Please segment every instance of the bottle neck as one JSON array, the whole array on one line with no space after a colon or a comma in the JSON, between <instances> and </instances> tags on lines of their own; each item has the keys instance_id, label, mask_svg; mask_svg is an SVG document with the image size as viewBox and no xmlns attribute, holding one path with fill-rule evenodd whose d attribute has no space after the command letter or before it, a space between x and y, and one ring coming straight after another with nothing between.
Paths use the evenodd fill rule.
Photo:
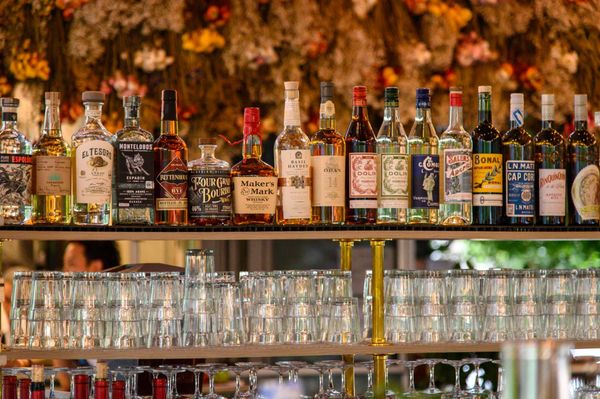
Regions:
<instances>
[{"instance_id":1,"label":"bottle neck","mask_svg":"<svg viewBox=\"0 0 600 399\"><path fill-rule=\"evenodd\" d=\"M513 103L511 103L510 108L510 128L513 129L522 126L524 121L523 104Z\"/></svg>"},{"instance_id":2,"label":"bottle neck","mask_svg":"<svg viewBox=\"0 0 600 399\"><path fill-rule=\"evenodd\" d=\"M320 114L319 125L320 129L325 130L323 129L335 130L336 126L335 110L335 106L331 100L326 100L328 101L320 103Z\"/></svg>"},{"instance_id":3,"label":"bottle neck","mask_svg":"<svg viewBox=\"0 0 600 399\"><path fill-rule=\"evenodd\" d=\"M42 133L51 136L61 136L60 115L59 104L47 104L46 106L43 126Z\"/></svg>"},{"instance_id":4,"label":"bottle neck","mask_svg":"<svg viewBox=\"0 0 600 399\"><path fill-rule=\"evenodd\" d=\"M125 114L124 127L127 128L139 128L140 126L140 118L139 107L135 107L129 106L125 108Z\"/></svg>"},{"instance_id":5,"label":"bottle neck","mask_svg":"<svg viewBox=\"0 0 600 399\"><path fill-rule=\"evenodd\" d=\"M491 100L491 96L486 93L479 95L478 108L478 121L480 124L486 122L491 124L492 122Z\"/></svg>"},{"instance_id":6,"label":"bottle neck","mask_svg":"<svg viewBox=\"0 0 600 399\"><path fill-rule=\"evenodd\" d=\"M450 106L449 115L449 130L464 130L463 125L463 106Z\"/></svg>"},{"instance_id":7,"label":"bottle neck","mask_svg":"<svg viewBox=\"0 0 600 399\"><path fill-rule=\"evenodd\" d=\"M542 129L551 129L553 128L554 118L554 108L553 104L542 104Z\"/></svg>"},{"instance_id":8,"label":"bottle neck","mask_svg":"<svg viewBox=\"0 0 600 399\"><path fill-rule=\"evenodd\" d=\"M575 128L575 130L583 131L588 129L588 125L587 120L577 120L574 122Z\"/></svg>"},{"instance_id":9,"label":"bottle neck","mask_svg":"<svg viewBox=\"0 0 600 399\"><path fill-rule=\"evenodd\" d=\"M215 158L215 153L217 146L215 145L200 145L201 157L202 159L206 159Z\"/></svg>"},{"instance_id":10,"label":"bottle neck","mask_svg":"<svg viewBox=\"0 0 600 399\"><path fill-rule=\"evenodd\" d=\"M244 137L243 146L243 158L246 159L251 158L260 159L262 155L262 142L260 136L253 134L249 134Z\"/></svg>"},{"instance_id":11,"label":"bottle neck","mask_svg":"<svg viewBox=\"0 0 600 399\"><path fill-rule=\"evenodd\" d=\"M85 103L85 124L96 123L101 123L102 109L102 103Z\"/></svg>"},{"instance_id":12,"label":"bottle neck","mask_svg":"<svg viewBox=\"0 0 600 399\"><path fill-rule=\"evenodd\" d=\"M415 121L418 123L423 123L431 120L431 109L429 108L417 107L416 110Z\"/></svg>"},{"instance_id":13,"label":"bottle neck","mask_svg":"<svg viewBox=\"0 0 600 399\"><path fill-rule=\"evenodd\" d=\"M368 113L367 108L366 99L354 99L353 101L353 105L352 118L358 120L363 120L368 121Z\"/></svg>"},{"instance_id":14,"label":"bottle neck","mask_svg":"<svg viewBox=\"0 0 600 399\"><path fill-rule=\"evenodd\" d=\"M384 111L383 120L386 121L398 121L400 118L400 111L397 104L393 104L389 105L387 103L384 107Z\"/></svg>"},{"instance_id":15,"label":"bottle neck","mask_svg":"<svg viewBox=\"0 0 600 399\"><path fill-rule=\"evenodd\" d=\"M300 110L298 97L293 98L285 98L284 115L284 125L287 129L287 127L300 127Z\"/></svg>"},{"instance_id":16,"label":"bottle neck","mask_svg":"<svg viewBox=\"0 0 600 399\"><path fill-rule=\"evenodd\" d=\"M16 130L17 126L17 116L16 109L10 109L12 110L5 109L2 113L2 130Z\"/></svg>"},{"instance_id":17,"label":"bottle neck","mask_svg":"<svg viewBox=\"0 0 600 399\"><path fill-rule=\"evenodd\" d=\"M587 109L585 105L576 105L574 115L574 119L575 129L578 130L587 130Z\"/></svg>"},{"instance_id":18,"label":"bottle neck","mask_svg":"<svg viewBox=\"0 0 600 399\"><path fill-rule=\"evenodd\" d=\"M169 135L176 136L178 133L178 121L176 120L162 120L161 123L161 134L164 135Z\"/></svg>"}]
</instances>

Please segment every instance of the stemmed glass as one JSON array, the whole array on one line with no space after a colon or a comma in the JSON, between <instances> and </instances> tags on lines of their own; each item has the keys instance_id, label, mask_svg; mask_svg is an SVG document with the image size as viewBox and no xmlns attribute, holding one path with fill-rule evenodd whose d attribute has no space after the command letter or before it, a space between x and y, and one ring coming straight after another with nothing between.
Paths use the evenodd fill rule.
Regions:
<instances>
[{"instance_id":1,"label":"stemmed glass","mask_svg":"<svg viewBox=\"0 0 600 399\"><path fill-rule=\"evenodd\" d=\"M460 379L460 372L462 367L466 362L462 359L458 360L446 360L442 362L453 367L455 372L455 382L453 390L450 397L452 398L459 397L463 392L461 388Z\"/></svg>"},{"instance_id":2,"label":"stemmed glass","mask_svg":"<svg viewBox=\"0 0 600 399\"><path fill-rule=\"evenodd\" d=\"M245 392L242 392L241 384L242 378L242 373L250 369L248 367L234 366L229 366L227 370L235 374L235 391L234 395L232 399L251 399L253 398L251 389ZM198 398L193 398L196 399Z\"/></svg>"},{"instance_id":3,"label":"stemmed glass","mask_svg":"<svg viewBox=\"0 0 600 399\"><path fill-rule=\"evenodd\" d=\"M493 360L492 363L498 366L497 375L497 380L496 393L495 397L498 399L501 399L503 395L504 387L504 376L502 364L500 360Z\"/></svg>"},{"instance_id":4,"label":"stemmed glass","mask_svg":"<svg viewBox=\"0 0 600 399\"><path fill-rule=\"evenodd\" d=\"M118 367L116 370L116 374L122 375L125 381L125 392L126 398L131 399L138 399L137 384L137 375L142 373L146 371L147 367L142 366L140 367L134 366L132 367Z\"/></svg>"},{"instance_id":5,"label":"stemmed glass","mask_svg":"<svg viewBox=\"0 0 600 399\"><path fill-rule=\"evenodd\" d=\"M298 376L299 370L306 368L308 364L303 361L280 361L276 362L276 366L285 367L288 369L288 383L298 384ZM308 398L305 395L301 394L300 399ZM302 387L300 384L300 390Z\"/></svg>"},{"instance_id":6,"label":"stemmed glass","mask_svg":"<svg viewBox=\"0 0 600 399\"><path fill-rule=\"evenodd\" d=\"M249 388L248 395L240 396L244 398L257 399L264 399L258 392L258 381L257 376L258 370L265 368L267 365L261 362L238 362L234 364L239 367L249 371L249 382L250 386Z\"/></svg>"},{"instance_id":7,"label":"stemmed glass","mask_svg":"<svg viewBox=\"0 0 600 399\"><path fill-rule=\"evenodd\" d=\"M328 375L328 385L326 390L322 394L316 394L319 396L315 396L315 399L344 399L342 392L337 391L334 387L333 380L333 374L332 376L333 369L340 368L343 366L341 361L330 360L315 362L315 366L319 367L323 367L327 371ZM342 380L343 378L343 371L342 373Z\"/></svg>"},{"instance_id":8,"label":"stemmed glass","mask_svg":"<svg viewBox=\"0 0 600 399\"><path fill-rule=\"evenodd\" d=\"M192 398L194 399L198 399L202 398L202 394L200 384L200 379L202 371L202 369L198 367L194 366L190 366L192 367L185 367L185 370L194 374L194 393Z\"/></svg>"},{"instance_id":9,"label":"stemmed glass","mask_svg":"<svg viewBox=\"0 0 600 399\"><path fill-rule=\"evenodd\" d=\"M406 392L404 392L400 397L407 398L412 398L416 397L417 393L415 387L414 374L415 368L422 364L420 361L414 360L396 360L395 363L404 367L408 369L409 375L409 385Z\"/></svg>"},{"instance_id":10,"label":"stemmed glass","mask_svg":"<svg viewBox=\"0 0 600 399\"><path fill-rule=\"evenodd\" d=\"M486 392L481 385L479 377L480 366L485 363L493 361L488 358L469 358L464 360L467 364L471 364L474 366L475 378L475 383L474 387L466 391L473 394L483 394Z\"/></svg>"},{"instance_id":11,"label":"stemmed glass","mask_svg":"<svg viewBox=\"0 0 600 399\"><path fill-rule=\"evenodd\" d=\"M441 363L445 360L442 359L429 358L425 359L422 359L423 364L427 364L429 371L429 384L428 388L421 393L428 395L434 395L441 394L442 391L435 387L435 368L436 364Z\"/></svg>"},{"instance_id":12,"label":"stemmed glass","mask_svg":"<svg viewBox=\"0 0 600 399\"><path fill-rule=\"evenodd\" d=\"M65 367L57 367L53 368L45 368L44 370L45 378L49 378L50 380L49 393L48 399L53 399L56 397L55 392L55 382L56 374L60 373L64 373L68 371L69 369Z\"/></svg>"},{"instance_id":13,"label":"stemmed glass","mask_svg":"<svg viewBox=\"0 0 600 399\"><path fill-rule=\"evenodd\" d=\"M308 366L308 368L317 371L318 374L319 384L318 392L314 395L314 399L322 399L326 398L325 394L324 381L324 374L329 370L329 366L320 364L316 363L318 364L312 364Z\"/></svg>"},{"instance_id":14,"label":"stemmed glass","mask_svg":"<svg viewBox=\"0 0 600 399\"><path fill-rule=\"evenodd\" d=\"M366 368L367 370L367 388L365 392L361 395L358 396L358 399L373 399L374 397L373 382L373 372L374 362L372 361L367 361L359 364L361 366Z\"/></svg>"},{"instance_id":15,"label":"stemmed glass","mask_svg":"<svg viewBox=\"0 0 600 399\"><path fill-rule=\"evenodd\" d=\"M166 376L167 382L167 390L168 396L170 393L170 399L184 399L184 396L179 395L177 388L177 375L185 370L182 369L176 366L168 365L160 365L158 369L153 370Z\"/></svg>"},{"instance_id":16,"label":"stemmed glass","mask_svg":"<svg viewBox=\"0 0 600 399\"><path fill-rule=\"evenodd\" d=\"M200 398L205 399L227 399L222 396L215 393L214 378L215 374L220 371L226 370L227 366L226 364L218 363L197 364L197 368L201 370L203 373L207 374L209 382L209 392L205 395L201 395Z\"/></svg>"}]
</instances>

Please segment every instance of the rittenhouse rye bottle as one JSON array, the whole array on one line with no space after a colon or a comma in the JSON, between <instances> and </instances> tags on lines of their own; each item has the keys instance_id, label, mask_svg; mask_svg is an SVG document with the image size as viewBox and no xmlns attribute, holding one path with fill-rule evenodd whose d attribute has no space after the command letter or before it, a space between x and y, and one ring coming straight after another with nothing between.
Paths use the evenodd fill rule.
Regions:
<instances>
[{"instance_id":1,"label":"rittenhouse rye bottle","mask_svg":"<svg viewBox=\"0 0 600 399\"><path fill-rule=\"evenodd\" d=\"M124 128L116 133L114 137L115 155L115 168L113 190L113 224L154 224L154 170L153 135L140 127L140 114L141 98L137 96L125 96L123 100L125 115Z\"/></svg>"},{"instance_id":2,"label":"rittenhouse rye bottle","mask_svg":"<svg viewBox=\"0 0 600 399\"><path fill-rule=\"evenodd\" d=\"M535 223L535 167L533 141L531 135L523 128L524 116L524 97L522 93L512 93L510 101L510 129L502 136L502 152L505 169L504 178L505 204L505 223L511 225L530 225Z\"/></svg>"},{"instance_id":3,"label":"rittenhouse rye bottle","mask_svg":"<svg viewBox=\"0 0 600 399\"><path fill-rule=\"evenodd\" d=\"M353 109L352 118L345 135L347 158L347 165L348 175L346 180L348 197L346 211L346 224L362 224L375 223L377 216L377 167L376 138L368 118L367 101L367 88L363 86L355 86L353 90Z\"/></svg>"},{"instance_id":4,"label":"rittenhouse rye bottle","mask_svg":"<svg viewBox=\"0 0 600 399\"><path fill-rule=\"evenodd\" d=\"M277 138L274 146L275 172L278 177L278 199L276 219L278 224L310 224L312 212L311 197L310 140L301 127L300 118L298 82L285 82L284 128Z\"/></svg>"},{"instance_id":5,"label":"rittenhouse rye bottle","mask_svg":"<svg viewBox=\"0 0 600 399\"><path fill-rule=\"evenodd\" d=\"M74 224L81 225L109 225L111 221L111 214L112 180L114 156L114 148L112 144L112 134L106 130L101 121L102 107L105 100L105 94L98 91L87 91L82 93L82 99L85 109L85 120L83 125L72 137L72 155L73 159L72 170L74 187L73 192L73 210L72 219Z\"/></svg>"},{"instance_id":6,"label":"rittenhouse rye bottle","mask_svg":"<svg viewBox=\"0 0 600 399\"><path fill-rule=\"evenodd\" d=\"M472 198L472 142L470 134L463 128L462 88L451 88L449 96L450 111L448 128L441 134L439 142L440 164L440 194L439 223L443 225L466 225L471 224Z\"/></svg>"},{"instance_id":7,"label":"rittenhouse rye bottle","mask_svg":"<svg viewBox=\"0 0 600 399\"><path fill-rule=\"evenodd\" d=\"M277 188L277 178L272 167L262 160L262 144L260 128L260 108L245 108L244 112L243 147L243 159L232 167L231 173L233 188L233 223L237 225L256 224L272 224L275 220Z\"/></svg>"},{"instance_id":8,"label":"rittenhouse rye bottle","mask_svg":"<svg viewBox=\"0 0 600 399\"><path fill-rule=\"evenodd\" d=\"M542 128L534 139L534 147L536 171L537 191L537 224L544 225L565 225L567 201L566 192L567 181L565 163L566 145L562 135L554 129L554 94L542 94L541 102L542 108Z\"/></svg>"},{"instance_id":9,"label":"rittenhouse rye bottle","mask_svg":"<svg viewBox=\"0 0 600 399\"><path fill-rule=\"evenodd\" d=\"M384 115L383 122L378 133L376 147L378 155L378 183L377 187L378 199L377 224L405 224L408 205L409 161L407 149L407 137L400 119L399 102L399 89L395 87L386 87L384 93Z\"/></svg>"},{"instance_id":10,"label":"rittenhouse rye bottle","mask_svg":"<svg viewBox=\"0 0 600 399\"><path fill-rule=\"evenodd\" d=\"M503 217L503 165L501 149L502 145L502 136L492 123L492 109L491 102L492 90L491 86L478 86L478 125L473 131L472 137L473 143L473 184L472 188L473 224L482 225L498 225L502 223Z\"/></svg>"},{"instance_id":11,"label":"rittenhouse rye bottle","mask_svg":"<svg viewBox=\"0 0 600 399\"><path fill-rule=\"evenodd\" d=\"M199 138L198 143L201 153L201 157L188 163L189 174L188 187L189 217L189 223L196 225L225 225L231 223L232 209L230 166L228 162L216 158L215 153L217 147L216 138Z\"/></svg>"},{"instance_id":12,"label":"rittenhouse rye bottle","mask_svg":"<svg viewBox=\"0 0 600 399\"><path fill-rule=\"evenodd\" d=\"M315 133L310 142L312 177L312 222L318 224L342 224L345 220L345 143L344 139L336 130L335 107L333 101L334 84L330 82L320 82L321 96L319 130Z\"/></svg>"},{"instance_id":13,"label":"rittenhouse rye bottle","mask_svg":"<svg viewBox=\"0 0 600 399\"><path fill-rule=\"evenodd\" d=\"M2 98L0 102L2 115L2 125L0 129L0 177L0 223L9 224L22 224L30 221L31 215L32 156L32 149L31 144L27 139L17 128L17 109L19 105L19 100L15 98Z\"/></svg>"},{"instance_id":14,"label":"rittenhouse rye bottle","mask_svg":"<svg viewBox=\"0 0 600 399\"><path fill-rule=\"evenodd\" d=\"M416 113L415 120L408 138L408 151L410 155L409 170L410 181L409 188L409 208L407 218L409 224L438 224L439 196L439 158L438 153L439 141L431 119L431 97L429 88L419 88L416 92Z\"/></svg>"},{"instance_id":15,"label":"rittenhouse rye bottle","mask_svg":"<svg viewBox=\"0 0 600 399\"><path fill-rule=\"evenodd\" d=\"M600 171L598 167L599 157L598 143L594 134L589 132L587 126L587 95L579 94L574 96L574 110L575 130L569 135L567 148L569 189L569 225L598 225L600 217L600 201L599 197L600 179Z\"/></svg>"},{"instance_id":16,"label":"rittenhouse rye bottle","mask_svg":"<svg viewBox=\"0 0 600 399\"><path fill-rule=\"evenodd\" d=\"M188 201L187 194L188 173L187 164L188 151L185 142L178 134L177 101L177 92L173 90L162 90L162 99L161 133L159 138L153 143L155 179L155 223L162 225L183 225L187 224Z\"/></svg>"}]
</instances>

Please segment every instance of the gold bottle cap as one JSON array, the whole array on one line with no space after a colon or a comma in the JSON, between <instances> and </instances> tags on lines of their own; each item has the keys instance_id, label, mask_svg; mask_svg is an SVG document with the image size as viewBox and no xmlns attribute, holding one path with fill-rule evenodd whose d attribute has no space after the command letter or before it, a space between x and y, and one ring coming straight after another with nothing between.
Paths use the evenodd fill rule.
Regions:
<instances>
[{"instance_id":1,"label":"gold bottle cap","mask_svg":"<svg viewBox=\"0 0 600 399\"><path fill-rule=\"evenodd\" d=\"M32 377L31 376L32 382L44 382L44 365L34 364L32 367L31 371Z\"/></svg>"}]
</instances>

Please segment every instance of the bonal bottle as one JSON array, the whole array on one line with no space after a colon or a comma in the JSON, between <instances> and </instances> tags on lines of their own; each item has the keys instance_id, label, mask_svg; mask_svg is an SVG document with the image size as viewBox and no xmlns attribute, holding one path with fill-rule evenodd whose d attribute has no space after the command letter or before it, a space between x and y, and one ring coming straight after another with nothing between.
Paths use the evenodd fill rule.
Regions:
<instances>
[{"instance_id":1,"label":"bonal bottle","mask_svg":"<svg viewBox=\"0 0 600 399\"><path fill-rule=\"evenodd\" d=\"M353 90L353 109L352 118L345 135L347 158L347 191L348 195L346 211L346 224L360 224L375 223L377 218L377 167L376 138L368 118L367 101L367 88L363 86L355 86Z\"/></svg>"},{"instance_id":2,"label":"bonal bottle","mask_svg":"<svg viewBox=\"0 0 600 399\"><path fill-rule=\"evenodd\" d=\"M415 120L408 138L408 149L410 156L410 185L408 219L408 224L438 224L439 198L439 160L438 151L439 141L431 119L431 97L429 88L419 88L416 92L416 113Z\"/></svg>"},{"instance_id":3,"label":"bonal bottle","mask_svg":"<svg viewBox=\"0 0 600 399\"><path fill-rule=\"evenodd\" d=\"M533 139L523 127L524 117L524 97L522 93L512 93L510 100L510 129L502 136L502 153L505 166L504 182L505 200L505 222L510 225L532 225L535 220L535 171Z\"/></svg>"},{"instance_id":4,"label":"bonal bottle","mask_svg":"<svg viewBox=\"0 0 600 399\"><path fill-rule=\"evenodd\" d=\"M87 91L82 93L82 99L85 109L85 120L83 126L72 135L73 179L73 223L80 225L108 225L111 221L112 178L114 157L114 148L111 143L112 134L106 130L101 121L102 107L105 100L104 93L97 91Z\"/></svg>"},{"instance_id":5,"label":"bonal bottle","mask_svg":"<svg viewBox=\"0 0 600 399\"><path fill-rule=\"evenodd\" d=\"M399 89L395 87L386 87L384 93L384 115L383 122L377 135L378 171L377 175L378 179L378 200L377 223L382 224L405 224L408 205L409 161L407 145L407 137L400 119L399 104Z\"/></svg>"},{"instance_id":6,"label":"bonal bottle","mask_svg":"<svg viewBox=\"0 0 600 399\"><path fill-rule=\"evenodd\" d=\"M141 98L137 96L125 96L123 100L125 115L124 128L115 134L114 141L116 162L115 163L113 203L113 224L154 224L154 170L153 135L140 127L140 114Z\"/></svg>"},{"instance_id":7,"label":"bonal bottle","mask_svg":"<svg viewBox=\"0 0 600 399\"><path fill-rule=\"evenodd\" d=\"M0 223L9 224L22 224L30 221L31 215L32 156L32 149L31 144L27 139L17 128L17 109L19 105L19 100L15 98L2 98L0 102L2 110L2 124L0 131Z\"/></svg>"},{"instance_id":8,"label":"bonal bottle","mask_svg":"<svg viewBox=\"0 0 600 399\"><path fill-rule=\"evenodd\" d=\"M188 190L189 212L189 223L196 225L224 225L230 223L232 210L230 166L228 162L216 158L215 153L217 146L215 138L201 138L197 141L202 155L199 159L190 161L188 165L189 173Z\"/></svg>"},{"instance_id":9,"label":"bonal bottle","mask_svg":"<svg viewBox=\"0 0 600 399\"><path fill-rule=\"evenodd\" d=\"M440 178L440 194L439 223L443 225L467 225L472 223L472 142L470 134L463 127L462 89L451 87L449 97L450 108L449 125L440 137L439 144L441 177Z\"/></svg>"},{"instance_id":10,"label":"bonal bottle","mask_svg":"<svg viewBox=\"0 0 600 399\"><path fill-rule=\"evenodd\" d=\"M60 92L45 92L45 114L41 137L33 148L33 154L32 219L33 224L68 224L71 219L71 149L62 136L60 122Z\"/></svg>"},{"instance_id":11,"label":"bonal bottle","mask_svg":"<svg viewBox=\"0 0 600 399\"><path fill-rule=\"evenodd\" d=\"M173 90L162 90L161 133L159 138L153 143L155 179L155 223L162 225L186 225L188 220L188 202L187 193L188 173L187 166L188 150L184 141L178 134L177 101L177 92Z\"/></svg>"},{"instance_id":12,"label":"bonal bottle","mask_svg":"<svg viewBox=\"0 0 600 399\"><path fill-rule=\"evenodd\" d=\"M599 197L600 179L600 171L598 167L599 156L598 143L594 134L590 133L587 128L587 95L579 94L574 96L574 110L575 130L569 135L567 149L568 158L569 200L569 225L598 225L600 217L600 201Z\"/></svg>"},{"instance_id":13,"label":"bonal bottle","mask_svg":"<svg viewBox=\"0 0 600 399\"><path fill-rule=\"evenodd\" d=\"M30 397L32 399L45 399L45 387L44 366L39 364L34 364L31 368L31 374Z\"/></svg>"},{"instance_id":14,"label":"bonal bottle","mask_svg":"<svg viewBox=\"0 0 600 399\"><path fill-rule=\"evenodd\" d=\"M346 147L344 139L336 130L335 107L333 101L333 82L321 82L320 127L311 140L310 146L311 150L312 186L312 222L322 224L344 224L345 216L345 173L346 169L345 160Z\"/></svg>"},{"instance_id":15,"label":"bonal bottle","mask_svg":"<svg viewBox=\"0 0 600 399\"><path fill-rule=\"evenodd\" d=\"M237 225L258 224L272 224L275 218L277 195L277 178L272 167L262 160L262 143L260 129L260 108L244 108L244 120L243 159L232 167L231 173L233 188L233 223Z\"/></svg>"},{"instance_id":16,"label":"bonal bottle","mask_svg":"<svg viewBox=\"0 0 600 399\"><path fill-rule=\"evenodd\" d=\"M543 225L565 225L565 220L567 203L566 192L567 181L565 163L566 146L562 134L556 131L553 126L554 120L554 94L542 94L542 128L534 139L534 146L537 188L537 223Z\"/></svg>"},{"instance_id":17,"label":"bonal bottle","mask_svg":"<svg viewBox=\"0 0 600 399\"><path fill-rule=\"evenodd\" d=\"M278 191L277 224L310 224L312 214L311 195L310 141L307 135L301 130L299 103L298 81L285 82L284 129L277 138L274 146L275 172L278 177Z\"/></svg>"}]
</instances>

